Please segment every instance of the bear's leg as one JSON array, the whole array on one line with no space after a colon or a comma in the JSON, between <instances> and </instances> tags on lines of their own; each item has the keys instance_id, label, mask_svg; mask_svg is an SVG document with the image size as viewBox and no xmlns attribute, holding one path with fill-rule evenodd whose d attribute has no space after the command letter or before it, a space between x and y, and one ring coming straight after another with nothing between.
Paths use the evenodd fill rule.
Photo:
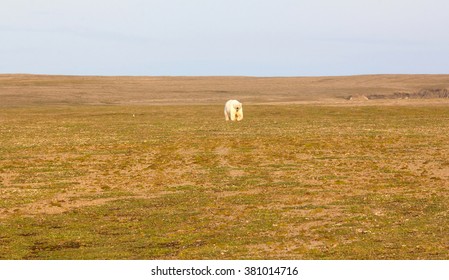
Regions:
<instances>
[{"instance_id":1,"label":"bear's leg","mask_svg":"<svg viewBox=\"0 0 449 280\"><path fill-rule=\"evenodd\" d=\"M235 121L235 117L236 113L235 110L231 109L230 119L231 121Z\"/></svg>"}]
</instances>

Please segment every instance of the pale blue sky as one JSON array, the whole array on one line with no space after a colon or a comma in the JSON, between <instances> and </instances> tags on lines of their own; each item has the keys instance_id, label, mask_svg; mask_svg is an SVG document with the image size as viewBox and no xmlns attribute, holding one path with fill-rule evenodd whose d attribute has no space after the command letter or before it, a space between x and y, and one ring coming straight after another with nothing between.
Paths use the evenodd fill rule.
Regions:
<instances>
[{"instance_id":1,"label":"pale blue sky","mask_svg":"<svg viewBox=\"0 0 449 280\"><path fill-rule=\"evenodd\" d=\"M68 74L73 75L220 75L287 76L348 75L384 73L449 73L449 1L444 0L268 0L38 0L0 0L0 73Z\"/></svg>"}]
</instances>

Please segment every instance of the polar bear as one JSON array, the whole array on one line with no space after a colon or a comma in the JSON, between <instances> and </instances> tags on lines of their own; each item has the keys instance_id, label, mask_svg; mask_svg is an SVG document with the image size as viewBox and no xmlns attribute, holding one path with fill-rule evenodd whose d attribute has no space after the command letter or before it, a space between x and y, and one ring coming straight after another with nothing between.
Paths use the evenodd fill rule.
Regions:
<instances>
[{"instance_id":1,"label":"polar bear","mask_svg":"<svg viewBox=\"0 0 449 280\"><path fill-rule=\"evenodd\" d=\"M241 121L243 118L243 112L242 103L236 100L228 100L225 105L224 112L226 122L227 121L231 120L232 121L236 121L234 120Z\"/></svg>"}]
</instances>

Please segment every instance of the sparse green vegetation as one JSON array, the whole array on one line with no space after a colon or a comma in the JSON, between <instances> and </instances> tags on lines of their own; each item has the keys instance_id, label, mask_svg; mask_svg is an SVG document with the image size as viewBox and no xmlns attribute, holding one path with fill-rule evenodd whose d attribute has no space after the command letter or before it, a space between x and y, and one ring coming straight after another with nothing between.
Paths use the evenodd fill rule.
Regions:
<instances>
[{"instance_id":1,"label":"sparse green vegetation","mask_svg":"<svg viewBox=\"0 0 449 280\"><path fill-rule=\"evenodd\" d=\"M344 107L303 105L245 106L245 119L239 123L225 123L221 106L89 106L6 108L0 111L0 255L2 259L449 259L449 159L449 106L348 106Z\"/></svg>"}]
</instances>

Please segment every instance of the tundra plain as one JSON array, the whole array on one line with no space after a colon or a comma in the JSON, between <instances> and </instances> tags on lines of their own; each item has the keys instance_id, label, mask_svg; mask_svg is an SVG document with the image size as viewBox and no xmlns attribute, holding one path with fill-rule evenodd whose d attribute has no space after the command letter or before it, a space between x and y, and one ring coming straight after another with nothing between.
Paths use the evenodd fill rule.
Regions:
<instances>
[{"instance_id":1,"label":"tundra plain","mask_svg":"<svg viewBox=\"0 0 449 280\"><path fill-rule=\"evenodd\" d=\"M341 77L270 78L238 77L93 77L0 75L0 259L449 259L449 102L446 98L389 99L396 94L449 89L449 75L384 75ZM232 97L244 103L245 119L238 123L224 122L223 103ZM382 96L388 98L371 100L368 96Z\"/></svg>"}]
</instances>

